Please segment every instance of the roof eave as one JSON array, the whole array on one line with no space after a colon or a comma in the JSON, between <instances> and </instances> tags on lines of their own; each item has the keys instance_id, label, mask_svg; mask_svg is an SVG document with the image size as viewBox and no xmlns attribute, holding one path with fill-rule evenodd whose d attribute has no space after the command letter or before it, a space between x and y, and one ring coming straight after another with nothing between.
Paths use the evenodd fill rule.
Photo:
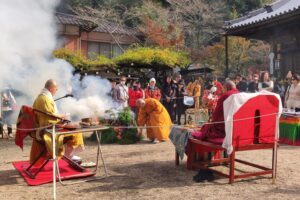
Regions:
<instances>
[{"instance_id":1,"label":"roof eave","mask_svg":"<svg viewBox=\"0 0 300 200\"><path fill-rule=\"evenodd\" d=\"M248 24L241 26L231 28L229 27L223 27L224 32L225 30L225 35L230 36L230 35L237 36L241 36L247 33L244 32L254 28L260 27L264 25L268 25L268 24L272 26L273 24L270 23L277 22L280 20L286 21L287 20L292 17L293 16L298 16L296 15L300 14L300 9L297 9L287 13L281 15L270 18L264 19L266 20L259 21L255 23ZM266 28L268 28L267 26Z\"/></svg>"}]
</instances>

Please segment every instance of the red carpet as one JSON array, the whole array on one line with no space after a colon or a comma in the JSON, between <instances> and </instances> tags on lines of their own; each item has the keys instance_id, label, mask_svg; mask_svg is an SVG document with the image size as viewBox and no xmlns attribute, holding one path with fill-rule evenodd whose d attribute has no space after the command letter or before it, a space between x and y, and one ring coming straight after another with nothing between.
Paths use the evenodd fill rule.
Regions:
<instances>
[{"instance_id":1,"label":"red carpet","mask_svg":"<svg viewBox=\"0 0 300 200\"><path fill-rule=\"evenodd\" d=\"M35 178L36 179L31 179L24 171L29 165L29 161L15 161L17 162L13 162L14 167L19 171L24 178L28 185L34 186L48 183L53 182L53 162L49 161L47 164L39 173ZM58 163L59 163L60 175L63 181L64 180L74 178L86 177L94 175L91 171L91 170L87 169L83 172L76 171L76 170L69 166L69 164L65 161L61 159ZM31 170L36 170L37 168L32 167ZM67 177L71 175L73 176L76 175L76 177Z\"/></svg>"}]
</instances>

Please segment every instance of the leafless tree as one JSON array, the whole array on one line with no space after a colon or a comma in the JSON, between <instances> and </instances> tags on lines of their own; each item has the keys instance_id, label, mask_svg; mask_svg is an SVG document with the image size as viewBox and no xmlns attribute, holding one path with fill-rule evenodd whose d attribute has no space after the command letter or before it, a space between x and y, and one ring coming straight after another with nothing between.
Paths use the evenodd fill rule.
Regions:
<instances>
[{"instance_id":1,"label":"leafless tree","mask_svg":"<svg viewBox=\"0 0 300 200\"><path fill-rule=\"evenodd\" d=\"M171 10L172 9L175 17L180 17L186 32L186 42L188 46L195 48L200 48L204 45L206 45L209 40L220 34L222 30L223 21L226 15L225 8L226 10L225 0L215 0L211 1L205 0L167 0L171 6Z\"/></svg>"}]
</instances>

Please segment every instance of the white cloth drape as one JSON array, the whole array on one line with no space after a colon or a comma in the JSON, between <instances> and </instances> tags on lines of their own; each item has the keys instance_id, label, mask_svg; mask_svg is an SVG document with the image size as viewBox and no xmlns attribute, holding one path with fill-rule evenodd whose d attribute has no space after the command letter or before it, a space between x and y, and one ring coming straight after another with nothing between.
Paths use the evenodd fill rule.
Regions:
<instances>
[{"instance_id":1,"label":"white cloth drape","mask_svg":"<svg viewBox=\"0 0 300 200\"><path fill-rule=\"evenodd\" d=\"M276 118L276 140L279 136L279 120L280 114L282 111L282 107L280 95L270 92L264 90L264 91L259 92L255 93L242 93L234 94L230 96L225 100L223 104L224 108L225 131L226 134L222 145L227 151L228 154L231 154L233 149L232 143L233 119L234 114L241 108L241 106L249 100L259 95L270 95L274 96L278 99L279 103L279 109L278 113L279 113Z\"/></svg>"},{"instance_id":2,"label":"white cloth drape","mask_svg":"<svg viewBox=\"0 0 300 200\"><path fill-rule=\"evenodd\" d=\"M52 102L54 105L54 113L57 114L58 114L58 110L55 102L52 95L48 89L47 88L43 88L41 91L40 95L44 95L48 97Z\"/></svg>"}]
</instances>

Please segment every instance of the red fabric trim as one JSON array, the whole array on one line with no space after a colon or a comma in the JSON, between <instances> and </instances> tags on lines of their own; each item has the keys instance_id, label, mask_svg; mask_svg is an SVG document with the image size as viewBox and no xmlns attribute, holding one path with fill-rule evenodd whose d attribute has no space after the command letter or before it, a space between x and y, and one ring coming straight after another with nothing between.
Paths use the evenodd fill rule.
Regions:
<instances>
[{"instance_id":1,"label":"red fabric trim","mask_svg":"<svg viewBox=\"0 0 300 200\"><path fill-rule=\"evenodd\" d=\"M17 162L13 162L13 166L18 170L23 177L27 183L27 184L31 186L35 186L52 182L53 180L53 162L49 161L39 173L36 177L35 179L31 179L24 171L29 165L29 161L15 161ZM60 173L62 180L71 179L71 178L67 176L75 175L79 175L78 176L77 178L82 177L86 177L94 175L89 169L87 169L83 172L76 171L76 170L71 167L70 166L67 162L62 159L58 161L59 165ZM38 168L33 167L31 170L37 170Z\"/></svg>"},{"instance_id":2,"label":"red fabric trim","mask_svg":"<svg viewBox=\"0 0 300 200\"><path fill-rule=\"evenodd\" d=\"M300 146L300 140L293 141L286 138L280 138L279 141L280 144L285 144L295 146Z\"/></svg>"},{"instance_id":3,"label":"red fabric trim","mask_svg":"<svg viewBox=\"0 0 300 200\"><path fill-rule=\"evenodd\" d=\"M22 106L17 120L17 128L15 140L15 144L21 148L23 151L23 143L24 139L33 131L23 130L19 130L22 129L31 129L35 128L35 117L34 112L32 108L28 106Z\"/></svg>"}]
</instances>

